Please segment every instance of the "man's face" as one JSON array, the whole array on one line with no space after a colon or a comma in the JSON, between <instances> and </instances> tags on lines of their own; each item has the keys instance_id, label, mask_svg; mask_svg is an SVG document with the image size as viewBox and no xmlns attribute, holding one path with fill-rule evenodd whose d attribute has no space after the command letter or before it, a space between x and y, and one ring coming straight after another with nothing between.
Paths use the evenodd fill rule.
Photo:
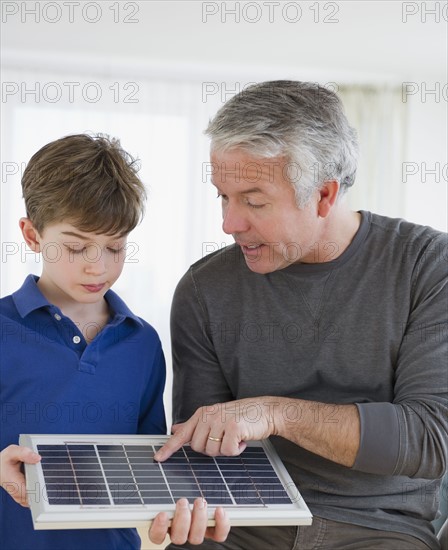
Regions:
<instances>
[{"instance_id":1,"label":"man's face","mask_svg":"<svg viewBox=\"0 0 448 550\"><path fill-rule=\"evenodd\" d=\"M113 285L120 275L124 265L126 237L118 235L114 236L99 235L82 231L67 223L55 223L46 227L38 237L40 248L43 258L43 270L39 283L45 291L46 296L50 295L56 303L71 303L93 304L102 300L105 293Z\"/></svg>"},{"instance_id":2,"label":"man's face","mask_svg":"<svg viewBox=\"0 0 448 550\"><path fill-rule=\"evenodd\" d=\"M234 150L223 153L213 152L211 156L213 174L212 182L222 200L223 228L224 232L232 235L236 242L240 246L248 267L254 272L264 274L279 270L298 262L312 263L316 261L315 243L318 239L319 219L317 208L318 192L316 192L309 204L301 210L297 207L294 189L289 181L291 164L286 162L284 158L276 158L264 159L256 158L243 151Z\"/></svg>"}]
</instances>

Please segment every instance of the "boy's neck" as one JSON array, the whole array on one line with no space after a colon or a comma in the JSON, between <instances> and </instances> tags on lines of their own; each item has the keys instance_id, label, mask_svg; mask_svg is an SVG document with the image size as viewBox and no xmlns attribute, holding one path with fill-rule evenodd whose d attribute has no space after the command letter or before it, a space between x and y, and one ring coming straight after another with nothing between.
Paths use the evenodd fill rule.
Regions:
<instances>
[{"instance_id":1,"label":"boy's neck","mask_svg":"<svg viewBox=\"0 0 448 550\"><path fill-rule=\"evenodd\" d=\"M48 301L59 308L63 314L74 322L89 343L102 329L107 323L109 318L110 312L108 304L104 297L96 302L89 304L77 302L59 292L50 285L46 284L45 277L41 277L37 283L38 288Z\"/></svg>"}]
</instances>

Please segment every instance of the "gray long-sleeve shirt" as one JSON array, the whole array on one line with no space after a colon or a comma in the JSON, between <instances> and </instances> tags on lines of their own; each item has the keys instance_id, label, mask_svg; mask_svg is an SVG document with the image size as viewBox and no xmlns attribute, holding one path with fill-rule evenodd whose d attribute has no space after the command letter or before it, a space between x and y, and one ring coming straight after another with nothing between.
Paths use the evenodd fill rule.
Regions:
<instances>
[{"instance_id":1,"label":"gray long-sleeve shirt","mask_svg":"<svg viewBox=\"0 0 448 550\"><path fill-rule=\"evenodd\" d=\"M362 439L354 467L348 468L316 455L283 438L272 437L274 445L313 513L330 519L413 534L431 545L430 522L438 509L440 480L447 467L448 399L448 243L446 234L404 221L362 212L362 223L349 247L335 260L321 263L292 265L282 270L263 275L249 270L238 247L234 245L212 254L195 263L179 283L173 302L172 329L174 378L173 401L175 422L186 420L198 407L242 398L272 395L337 404L356 403L360 414ZM329 406L316 411L320 421L337 422L337 409Z\"/></svg>"}]
</instances>

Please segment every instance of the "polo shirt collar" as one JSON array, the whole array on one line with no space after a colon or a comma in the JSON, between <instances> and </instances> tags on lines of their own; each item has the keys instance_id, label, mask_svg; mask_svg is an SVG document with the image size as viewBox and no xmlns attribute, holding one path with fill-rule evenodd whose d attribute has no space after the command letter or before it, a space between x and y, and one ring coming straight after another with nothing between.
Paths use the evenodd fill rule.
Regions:
<instances>
[{"instance_id":1,"label":"polo shirt collar","mask_svg":"<svg viewBox=\"0 0 448 550\"><path fill-rule=\"evenodd\" d=\"M129 318L141 326L143 326L143 323L140 318L133 313L132 312L121 298L112 290L108 290L105 295L105 298L115 316L117 315Z\"/></svg>"},{"instance_id":2,"label":"polo shirt collar","mask_svg":"<svg viewBox=\"0 0 448 550\"><path fill-rule=\"evenodd\" d=\"M23 319L32 312L38 309L52 306L40 291L37 285L39 277L32 275L28 275L20 289L13 293L12 297L18 312ZM129 318L141 326L143 326L141 319L132 312L121 298L114 291L110 290L106 292L105 297L112 311L114 316L119 316L125 318Z\"/></svg>"},{"instance_id":3,"label":"polo shirt collar","mask_svg":"<svg viewBox=\"0 0 448 550\"><path fill-rule=\"evenodd\" d=\"M38 277L34 275L28 275L20 289L13 293L12 297L18 312L23 319L32 312L38 309L51 306L51 305L41 292L37 286Z\"/></svg>"}]
</instances>

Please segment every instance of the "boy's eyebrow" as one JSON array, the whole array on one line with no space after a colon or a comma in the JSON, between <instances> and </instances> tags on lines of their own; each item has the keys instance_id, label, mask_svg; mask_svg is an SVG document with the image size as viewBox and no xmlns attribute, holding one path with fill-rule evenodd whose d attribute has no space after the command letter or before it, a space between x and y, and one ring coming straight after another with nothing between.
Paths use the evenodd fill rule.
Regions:
<instances>
[{"instance_id":1,"label":"boy's eyebrow","mask_svg":"<svg viewBox=\"0 0 448 550\"><path fill-rule=\"evenodd\" d=\"M86 241L90 240L90 237L87 237L77 233L69 231L62 231L61 234L78 238L83 240ZM126 234L122 234L117 237L119 239L126 237Z\"/></svg>"},{"instance_id":2,"label":"boy's eyebrow","mask_svg":"<svg viewBox=\"0 0 448 550\"><path fill-rule=\"evenodd\" d=\"M62 231L61 234L62 234L79 238L84 240L88 240L88 237L86 237L80 234L74 233L76 232L66 231Z\"/></svg>"}]
</instances>

